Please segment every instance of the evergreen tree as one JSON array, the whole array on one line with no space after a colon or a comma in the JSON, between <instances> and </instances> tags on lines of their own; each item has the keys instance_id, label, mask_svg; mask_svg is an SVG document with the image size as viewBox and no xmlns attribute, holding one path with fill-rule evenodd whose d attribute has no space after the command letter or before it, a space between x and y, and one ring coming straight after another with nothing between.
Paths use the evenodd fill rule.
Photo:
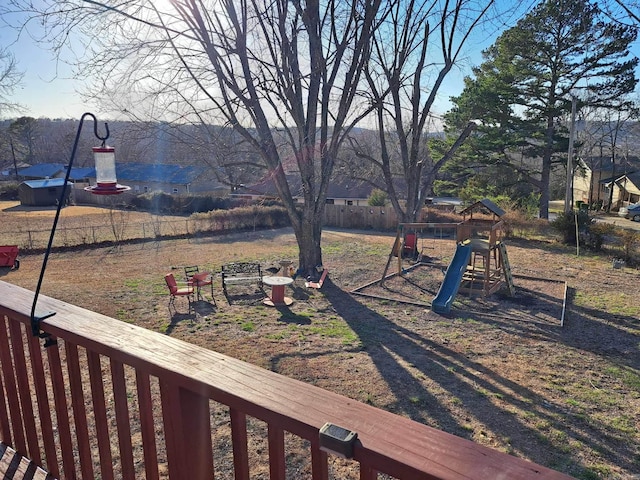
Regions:
<instances>
[{"instance_id":1,"label":"evergreen tree","mask_svg":"<svg viewBox=\"0 0 640 480\"><path fill-rule=\"evenodd\" d=\"M597 4L584 0L549 0L539 4L513 27L505 31L490 48L483 52L484 63L473 71L474 77L465 79L465 89L461 95L452 99L455 106L447 116L447 122L450 128L462 129L469 119L479 119L481 124L475 145L486 166L506 165L536 188L540 194L540 216L547 219L551 173L554 162L565 162L567 147L567 130L562 121L571 112L571 95L579 95L581 104L608 105L624 94L633 91L637 82L634 71L639 59L630 59L628 48L637 38L638 27L620 24L607 18Z\"/></svg>"}]
</instances>

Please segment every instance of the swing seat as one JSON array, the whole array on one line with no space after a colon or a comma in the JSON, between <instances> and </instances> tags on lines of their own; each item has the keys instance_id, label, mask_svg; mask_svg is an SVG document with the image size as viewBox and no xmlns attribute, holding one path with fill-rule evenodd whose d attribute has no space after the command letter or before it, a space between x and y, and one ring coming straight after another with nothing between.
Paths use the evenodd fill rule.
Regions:
<instances>
[{"instance_id":1,"label":"swing seat","mask_svg":"<svg viewBox=\"0 0 640 480\"><path fill-rule=\"evenodd\" d=\"M417 233L407 233L404 238L402 253L402 258L409 258L416 259L418 256L418 237Z\"/></svg>"}]
</instances>

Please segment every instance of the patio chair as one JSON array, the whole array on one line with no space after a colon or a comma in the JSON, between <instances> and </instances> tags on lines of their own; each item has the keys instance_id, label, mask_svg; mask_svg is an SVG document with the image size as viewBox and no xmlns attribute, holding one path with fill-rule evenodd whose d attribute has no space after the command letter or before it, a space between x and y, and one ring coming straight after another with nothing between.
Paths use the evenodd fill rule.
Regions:
<instances>
[{"instance_id":1,"label":"patio chair","mask_svg":"<svg viewBox=\"0 0 640 480\"><path fill-rule=\"evenodd\" d=\"M187 282L190 282L194 274L199 273L199 268L196 264L196 266L186 266L184 267L185 275Z\"/></svg>"},{"instance_id":2,"label":"patio chair","mask_svg":"<svg viewBox=\"0 0 640 480\"><path fill-rule=\"evenodd\" d=\"M169 308L173 305L175 309L175 298L178 296L186 296L188 301L189 313L191 310L191 306L192 300L194 293L194 288L192 285L182 286L178 286L177 282L173 274L170 273L165 275L165 280L170 293Z\"/></svg>"},{"instance_id":3,"label":"patio chair","mask_svg":"<svg viewBox=\"0 0 640 480\"><path fill-rule=\"evenodd\" d=\"M201 288L209 284L211 288L211 297L214 305L217 306L217 304L213 292L213 277L210 273L204 272L199 272L193 274L191 278L190 284L196 288L197 296L198 300L202 298L201 292Z\"/></svg>"}]
</instances>

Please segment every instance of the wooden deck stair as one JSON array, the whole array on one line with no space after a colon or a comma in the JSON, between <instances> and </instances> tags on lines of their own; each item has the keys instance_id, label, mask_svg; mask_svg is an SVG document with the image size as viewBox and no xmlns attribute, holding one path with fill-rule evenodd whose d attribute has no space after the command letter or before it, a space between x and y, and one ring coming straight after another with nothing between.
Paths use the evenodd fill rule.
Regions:
<instances>
[{"instance_id":1,"label":"wooden deck stair","mask_svg":"<svg viewBox=\"0 0 640 480\"><path fill-rule=\"evenodd\" d=\"M12 448L0 443L0 475L3 480L53 480L55 478L40 468L33 462L15 452Z\"/></svg>"}]
</instances>

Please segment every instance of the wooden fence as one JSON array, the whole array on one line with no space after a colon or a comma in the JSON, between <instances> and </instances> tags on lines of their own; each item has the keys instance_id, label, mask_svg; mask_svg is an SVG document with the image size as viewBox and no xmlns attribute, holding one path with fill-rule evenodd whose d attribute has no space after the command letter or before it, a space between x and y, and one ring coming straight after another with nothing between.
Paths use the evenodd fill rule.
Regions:
<instances>
[{"instance_id":1,"label":"wooden fence","mask_svg":"<svg viewBox=\"0 0 640 480\"><path fill-rule=\"evenodd\" d=\"M350 229L394 230L398 227L399 220L394 209L390 206L386 207L358 206L338 205L326 205L323 226ZM453 206L443 205L445 206L431 206L422 210L415 221L420 222L427 222L434 221L429 219L430 215L434 213L451 213L455 210Z\"/></svg>"},{"instance_id":2,"label":"wooden fence","mask_svg":"<svg viewBox=\"0 0 640 480\"><path fill-rule=\"evenodd\" d=\"M100 224L85 224L79 227L59 226L56 233L55 245L68 247L110 242L116 243L136 240L186 237L217 232L227 232L232 230L231 218L227 221L192 216L179 220L164 220L161 215L148 222L133 222L128 219L127 210L114 209L113 213ZM324 227L351 229L367 229L381 231L391 231L397 228L398 218L393 208L385 207L326 205L323 223ZM0 231L0 245L17 245L22 249L34 250L45 248L50 234L50 229L29 229L27 225L22 231ZM420 221L426 221L427 215L435 210L431 208L423 210ZM257 214L254 228L261 228L259 222L266 220ZM243 228L251 228L251 222L245 219Z\"/></svg>"},{"instance_id":3,"label":"wooden fence","mask_svg":"<svg viewBox=\"0 0 640 480\"><path fill-rule=\"evenodd\" d=\"M170 221L162 220L147 222L120 222L113 225L85 225L78 227L71 227L61 226L57 228L54 245L67 247L96 244L104 242L121 242L142 239L153 239L191 235L198 232L198 222L186 218L182 220L174 220ZM20 231L0 231L0 244L8 244L17 245L22 249L34 250L46 248L50 233L50 229L27 229Z\"/></svg>"},{"instance_id":4,"label":"wooden fence","mask_svg":"<svg viewBox=\"0 0 640 480\"><path fill-rule=\"evenodd\" d=\"M325 205L324 226L351 229L392 230L396 228L398 221L397 216L393 208L388 207L351 206L345 205Z\"/></svg>"}]
</instances>

